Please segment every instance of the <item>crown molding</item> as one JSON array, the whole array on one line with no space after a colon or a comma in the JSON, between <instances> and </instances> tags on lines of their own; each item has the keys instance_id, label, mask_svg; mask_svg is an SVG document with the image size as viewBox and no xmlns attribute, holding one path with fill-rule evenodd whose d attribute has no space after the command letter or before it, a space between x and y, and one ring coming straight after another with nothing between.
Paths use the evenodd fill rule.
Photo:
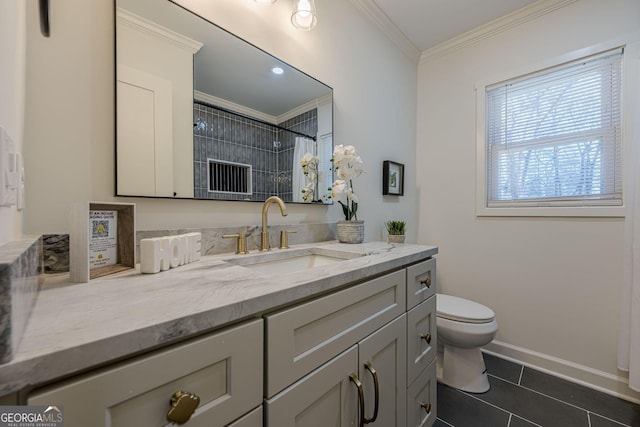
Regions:
<instances>
[{"instance_id":1,"label":"crown molding","mask_svg":"<svg viewBox=\"0 0 640 427\"><path fill-rule=\"evenodd\" d=\"M444 55L451 52L474 44L510 29L521 25L574 3L579 0L541 0L536 2L467 32L422 52L420 59L420 63L429 59Z\"/></svg>"},{"instance_id":2,"label":"crown molding","mask_svg":"<svg viewBox=\"0 0 640 427\"><path fill-rule=\"evenodd\" d=\"M398 28L387 16L373 0L350 0L352 4L372 22L412 61L417 64L421 55L420 51Z\"/></svg>"},{"instance_id":3,"label":"crown molding","mask_svg":"<svg viewBox=\"0 0 640 427\"><path fill-rule=\"evenodd\" d=\"M278 116L277 119L277 124L282 123L290 119L307 112L322 105L328 104L332 104L332 94L330 93L320 98L312 100Z\"/></svg>"},{"instance_id":4,"label":"crown molding","mask_svg":"<svg viewBox=\"0 0 640 427\"><path fill-rule=\"evenodd\" d=\"M278 116L273 116L215 96L196 90L194 90L194 97L196 100L237 112L246 116L251 117L276 125L325 104L331 104L332 100L332 93L317 99L312 100Z\"/></svg>"},{"instance_id":5,"label":"crown molding","mask_svg":"<svg viewBox=\"0 0 640 427\"><path fill-rule=\"evenodd\" d=\"M117 22L121 25L127 26L139 32L151 35L193 54L197 53L203 46L203 43L192 39L165 27L122 8L117 7Z\"/></svg>"},{"instance_id":6,"label":"crown molding","mask_svg":"<svg viewBox=\"0 0 640 427\"><path fill-rule=\"evenodd\" d=\"M278 125L277 117L250 108L212 95L196 90L194 90L194 99L216 106L218 106L233 111L237 112L246 116L255 118L271 124Z\"/></svg>"}]
</instances>

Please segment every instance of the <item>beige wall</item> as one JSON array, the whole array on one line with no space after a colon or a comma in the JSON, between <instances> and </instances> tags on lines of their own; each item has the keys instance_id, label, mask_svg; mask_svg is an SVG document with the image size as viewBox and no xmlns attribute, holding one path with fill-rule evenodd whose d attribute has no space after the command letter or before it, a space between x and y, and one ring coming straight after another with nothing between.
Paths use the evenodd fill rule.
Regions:
<instances>
[{"instance_id":1,"label":"beige wall","mask_svg":"<svg viewBox=\"0 0 640 427\"><path fill-rule=\"evenodd\" d=\"M439 245L438 268L439 291L473 299L487 305L495 311L500 328L493 350L604 387L617 388L616 349L618 313L618 287L622 274L623 218L482 218L475 216L475 108L474 85L496 76L513 76L525 69L574 51L607 42L637 40L640 26L640 9L637 0L581 0L554 12L467 45L433 56L423 55L418 72L418 111L417 160L419 164L420 224L419 241Z\"/></svg>"},{"instance_id":2,"label":"beige wall","mask_svg":"<svg viewBox=\"0 0 640 427\"><path fill-rule=\"evenodd\" d=\"M186 227L260 224L260 205L255 203L114 198L113 15L111 0L65 0L52 3L52 38L46 39L38 36L35 2L28 2L31 25L29 29L27 113L31 124L26 133L27 187L27 209L24 229L30 233L62 233L68 231L68 214L72 203L78 201L131 201L137 203L137 225L140 230ZM355 184L360 201L360 218L366 220L366 239L380 239L384 221L391 218L406 219L413 235L417 229L417 212L414 156L415 152L416 64L407 58L346 0L324 0L318 3L318 27L310 32L296 31L289 23L290 1L280 1L269 7L261 7L250 1L224 0L211 1L185 0L182 4L203 9L213 21L326 83L334 88L334 143L339 144L354 144L361 152L367 171ZM272 214L271 224L335 221L341 217L341 209L336 206L292 206L286 219ZM382 161L387 159L406 163L406 195L400 198L381 195Z\"/></svg>"},{"instance_id":3,"label":"beige wall","mask_svg":"<svg viewBox=\"0 0 640 427\"><path fill-rule=\"evenodd\" d=\"M22 153L24 112L25 84L25 55L24 51L26 27L25 18L25 5L23 1L17 0L4 0L0 4L0 125L15 143L17 152ZM4 207L0 205L0 244L19 237L22 233L22 213L17 210L15 206Z\"/></svg>"}]
</instances>

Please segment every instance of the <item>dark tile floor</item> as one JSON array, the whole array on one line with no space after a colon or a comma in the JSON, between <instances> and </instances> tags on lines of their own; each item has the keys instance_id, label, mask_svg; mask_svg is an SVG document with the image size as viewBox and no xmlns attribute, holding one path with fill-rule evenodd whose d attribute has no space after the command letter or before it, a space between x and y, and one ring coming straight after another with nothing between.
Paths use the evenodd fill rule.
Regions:
<instances>
[{"instance_id":1,"label":"dark tile floor","mask_svg":"<svg viewBox=\"0 0 640 427\"><path fill-rule=\"evenodd\" d=\"M488 392L480 394L469 394L438 383L438 416L434 427L530 427L534 426L551 427L640 427L640 406L594 390L485 353L485 360L490 378L491 388Z\"/></svg>"}]
</instances>

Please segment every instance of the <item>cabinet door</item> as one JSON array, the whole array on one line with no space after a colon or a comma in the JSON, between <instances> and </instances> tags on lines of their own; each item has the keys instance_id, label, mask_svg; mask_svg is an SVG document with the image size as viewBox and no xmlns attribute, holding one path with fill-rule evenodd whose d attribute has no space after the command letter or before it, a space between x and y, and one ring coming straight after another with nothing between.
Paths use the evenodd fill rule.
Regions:
<instances>
[{"instance_id":1,"label":"cabinet door","mask_svg":"<svg viewBox=\"0 0 640 427\"><path fill-rule=\"evenodd\" d=\"M234 422L228 425L227 427L263 427L263 409L261 405L255 409L241 418Z\"/></svg>"},{"instance_id":2,"label":"cabinet door","mask_svg":"<svg viewBox=\"0 0 640 427\"><path fill-rule=\"evenodd\" d=\"M404 269L314 300L266 317L266 397L271 397L346 349L400 315L406 311L406 279Z\"/></svg>"},{"instance_id":3,"label":"cabinet door","mask_svg":"<svg viewBox=\"0 0 640 427\"><path fill-rule=\"evenodd\" d=\"M406 269L407 273L407 309L410 309L434 295L436 291L436 259L432 258L411 266Z\"/></svg>"},{"instance_id":4,"label":"cabinet door","mask_svg":"<svg viewBox=\"0 0 640 427\"><path fill-rule=\"evenodd\" d=\"M408 368L408 384L411 384L424 369L435 359L436 355L437 332L436 331L436 297L435 295L430 298L409 311L407 317L407 328L408 358L407 362Z\"/></svg>"},{"instance_id":5,"label":"cabinet door","mask_svg":"<svg viewBox=\"0 0 640 427\"><path fill-rule=\"evenodd\" d=\"M374 415L375 399L374 371L378 381L378 411L376 420L366 425L385 427L406 427L406 315L403 315L366 338L359 343L359 377L363 385L365 401L365 417L370 419Z\"/></svg>"},{"instance_id":6,"label":"cabinet door","mask_svg":"<svg viewBox=\"0 0 640 427\"><path fill-rule=\"evenodd\" d=\"M358 358L358 346L354 346L284 390L273 398L265 400L266 427L344 427L357 425L358 407L358 395L356 387L349 376L357 370Z\"/></svg>"},{"instance_id":7,"label":"cabinet door","mask_svg":"<svg viewBox=\"0 0 640 427\"><path fill-rule=\"evenodd\" d=\"M28 398L28 405L60 405L64 407L65 427L99 427L162 426L167 424L166 415L170 407L170 399L177 390L196 394L200 399L200 404L186 425L191 426L224 426L261 404L263 379L263 327L260 319L146 356L141 357L34 392Z\"/></svg>"},{"instance_id":8,"label":"cabinet door","mask_svg":"<svg viewBox=\"0 0 640 427\"><path fill-rule=\"evenodd\" d=\"M436 361L434 360L419 376L408 389L407 394L407 427L431 427L435 422L437 414L437 391L436 368Z\"/></svg>"}]
</instances>

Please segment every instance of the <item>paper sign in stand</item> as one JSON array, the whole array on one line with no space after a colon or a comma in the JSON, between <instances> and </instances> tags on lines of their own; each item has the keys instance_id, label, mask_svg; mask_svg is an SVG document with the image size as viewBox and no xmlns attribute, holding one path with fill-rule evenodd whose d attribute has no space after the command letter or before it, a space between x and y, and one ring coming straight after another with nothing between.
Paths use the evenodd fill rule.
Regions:
<instances>
[{"instance_id":1,"label":"paper sign in stand","mask_svg":"<svg viewBox=\"0 0 640 427\"><path fill-rule=\"evenodd\" d=\"M70 232L70 278L72 282L85 283L92 279L130 269L135 268L135 204L129 203L97 202L89 202L75 205L71 215Z\"/></svg>"}]
</instances>

